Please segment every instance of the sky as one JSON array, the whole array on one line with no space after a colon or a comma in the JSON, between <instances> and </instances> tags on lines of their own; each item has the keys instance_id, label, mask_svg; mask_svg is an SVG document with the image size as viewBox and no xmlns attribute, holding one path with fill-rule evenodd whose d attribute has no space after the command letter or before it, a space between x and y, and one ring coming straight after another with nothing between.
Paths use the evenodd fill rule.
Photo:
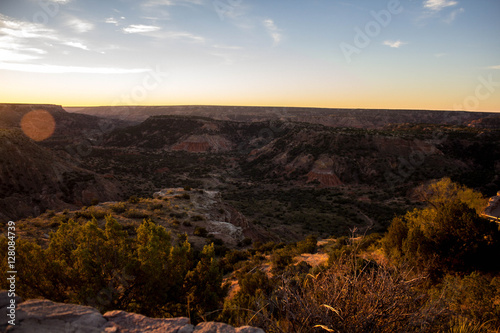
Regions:
<instances>
[{"instance_id":1,"label":"sky","mask_svg":"<svg viewBox=\"0 0 500 333\"><path fill-rule=\"evenodd\" d=\"M243 105L359 108L500 111L500 0L490 0L232 0L0 0L0 103L42 103L69 106L124 105Z\"/></svg>"}]
</instances>

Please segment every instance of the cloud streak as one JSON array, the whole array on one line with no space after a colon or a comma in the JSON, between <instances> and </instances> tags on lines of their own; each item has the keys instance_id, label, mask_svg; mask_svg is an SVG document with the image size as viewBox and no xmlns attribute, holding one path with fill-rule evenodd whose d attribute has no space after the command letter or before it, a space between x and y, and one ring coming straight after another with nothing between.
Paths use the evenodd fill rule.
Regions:
<instances>
[{"instance_id":1,"label":"cloud streak","mask_svg":"<svg viewBox=\"0 0 500 333\"><path fill-rule=\"evenodd\" d=\"M196 35L192 33L183 31L167 31L157 36L160 38L164 38L180 40L185 40L196 43L204 44L207 40L202 36Z\"/></svg>"},{"instance_id":2,"label":"cloud streak","mask_svg":"<svg viewBox=\"0 0 500 333\"><path fill-rule=\"evenodd\" d=\"M277 27L272 19L265 19L263 22L263 24L267 30L268 34L270 35L274 42L274 44L276 44L280 43L282 39L282 35L280 31Z\"/></svg>"},{"instance_id":3,"label":"cloud streak","mask_svg":"<svg viewBox=\"0 0 500 333\"><path fill-rule=\"evenodd\" d=\"M125 33L131 34L136 33L141 34L159 31L161 28L157 26L145 25L129 25L129 26L122 29Z\"/></svg>"},{"instance_id":4,"label":"cloud streak","mask_svg":"<svg viewBox=\"0 0 500 333\"><path fill-rule=\"evenodd\" d=\"M387 40L383 42L383 45L390 46L388 47L395 48L399 48L403 45L408 44L407 42L403 42L399 40L395 41L394 41Z\"/></svg>"},{"instance_id":5,"label":"cloud streak","mask_svg":"<svg viewBox=\"0 0 500 333\"><path fill-rule=\"evenodd\" d=\"M70 66L48 65L33 64L7 63L0 63L0 70L5 70L25 72L35 73L56 74L72 73L89 74L131 74L142 73L147 72L152 70L150 69L140 68L130 69L106 67L88 67Z\"/></svg>"},{"instance_id":6,"label":"cloud streak","mask_svg":"<svg viewBox=\"0 0 500 333\"><path fill-rule=\"evenodd\" d=\"M446 19L444 21L449 24L450 24L455 20L458 15L465 12L465 9L463 8L459 8L450 13Z\"/></svg>"},{"instance_id":7,"label":"cloud streak","mask_svg":"<svg viewBox=\"0 0 500 333\"><path fill-rule=\"evenodd\" d=\"M428 9L435 12L438 12L447 7L449 7L454 6L458 4L458 2L453 0L425 0L424 3L424 8Z\"/></svg>"},{"instance_id":8,"label":"cloud streak","mask_svg":"<svg viewBox=\"0 0 500 333\"><path fill-rule=\"evenodd\" d=\"M78 33L84 33L90 31L94 29L94 24L76 17L70 17L72 18L68 19L66 24L73 30Z\"/></svg>"},{"instance_id":9,"label":"cloud streak","mask_svg":"<svg viewBox=\"0 0 500 333\"><path fill-rule=\"evenodd\" d=\"M84 50L89 51L89 48L87 46L80 42L73 42L69 41L71 42L65 42L64 45L72 47L77 48Z\"/></svg>"},{"instance_id":10,"label":"cloud streak","mask_svg":"<svg viewBox=\"0 0 500 333\"><path fill-rule=\"evenodd\" d=\"M199 5L203 4L204 0L150 0L143 3L144 8L145 7L165 6L182 5L188 5L192 4Z\"/></svg>"},{"instance_id":11,"label":"cloud streak","mask_svg":"<svg viewBox=\"0 0 500 333\"><path fill-rule=\"evenodd\" d=\"M48 47L52 48L56 45L63 46L67 46L84 50L89 51L89 47L80 40L70 39L59 35L57 31L47 28L43 25L14 19L4 15L0 14L0 47L3 51L0 57L0 60L7 61L27 61L41 59L40 55L48 53L43 49ZM84 32L94 27L86 24L86 22L76 19L83 24L75 28L78 32ZM17 54L17 59L11 59Z\"/></svg>"}]
</instances>

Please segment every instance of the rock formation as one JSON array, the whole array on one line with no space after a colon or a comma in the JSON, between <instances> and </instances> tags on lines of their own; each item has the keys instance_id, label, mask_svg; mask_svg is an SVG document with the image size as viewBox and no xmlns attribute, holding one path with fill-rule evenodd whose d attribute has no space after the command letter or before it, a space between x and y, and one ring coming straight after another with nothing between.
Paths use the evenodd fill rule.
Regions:
<instances>
[{"instance_id":1,"label":"rock formation","mask_svg":"<svg viewBox=\"0 0 500 333\"><path fill-rule=\"evenodd\" d=\"M235 208L223 200L220 191L198 190L194 190L186 192L183 188L167 188L152 194L156 198L171 198L185 194L189 194L191 203L196 216L192 216L197 220L196 225L207 230L209 235L215 236L231 246L235 246L245 238L249 238L255 241L262 241L266 240L268 236L266 231L250 222L244 215Z\"/></svg>"},{"instance_id":2,"label":"rock formation","mask_svg":"<svg viewBox=\"0 0 500 333\"><path fill-rule=\"evenodd\" d=\"M332 187L342 185L342 182L334 172L333 168L334 164L333 160L327 156L322 156L317 160L316 160L311 171L307 175L307 182L311 182L315 180L319 182L323 187Z\"/></svg>"}]
</instances>

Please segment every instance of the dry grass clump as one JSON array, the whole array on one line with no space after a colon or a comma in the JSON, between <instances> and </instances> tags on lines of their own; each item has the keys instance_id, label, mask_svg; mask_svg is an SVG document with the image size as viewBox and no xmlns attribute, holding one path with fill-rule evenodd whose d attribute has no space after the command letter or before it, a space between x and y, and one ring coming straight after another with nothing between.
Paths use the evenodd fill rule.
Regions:
<instances>
[{"instance_id":1,"label":"dry grass clump","mask_svg":"<svg viewBox=\"0 0 500 333\"><path fill-rule=\"evenodd\" d=\"M375 265L368 263L361 267L356 267L355 262L341 258L324 272L314 276L308 275L306 279L299 284L296 280L284 278L277 294L276 313L281 319L280 330L284 332L347 332L351 333L360 332L420 332L431 331L434 326L440 323L440 318L445 308L439 303L429 304L426 296L418 291L418 287L424 278L414 276L407 270L397 270Z\"/></svg>"}]
</instances>

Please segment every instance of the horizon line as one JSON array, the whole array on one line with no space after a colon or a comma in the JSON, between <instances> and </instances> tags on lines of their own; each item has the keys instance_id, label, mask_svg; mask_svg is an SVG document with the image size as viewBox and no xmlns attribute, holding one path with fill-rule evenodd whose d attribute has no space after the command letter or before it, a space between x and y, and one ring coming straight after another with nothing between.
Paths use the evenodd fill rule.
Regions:
<instances>
[{"instance_id":1,"label":"horizon line","mask_svg":"<svg viewBox=\"0 0 500 333\"><path fill-rule=\"evenodd\" d=\"M152 104L142 105L138 104L132 105L107 105L103 104L97 105L69 105L50 103L30 103L8 102L0 102L0 105L42 105L59 106L63 108L87 108L110 107L121 107L119 108L128 107L240 107L249 108L253 107L258 108L272 108L317 109L327 110L331 109L346 110L375 110L398 111L429 111L452 112L472 112L495 113L500 113L500 110L493 111L491 110L463 110L441 109L410 108L375 108L353 107L333 107L311 106L289 106L281 105L277 106L273 105L245 105L223 104Z\"/></svg>"}]
</instances>

